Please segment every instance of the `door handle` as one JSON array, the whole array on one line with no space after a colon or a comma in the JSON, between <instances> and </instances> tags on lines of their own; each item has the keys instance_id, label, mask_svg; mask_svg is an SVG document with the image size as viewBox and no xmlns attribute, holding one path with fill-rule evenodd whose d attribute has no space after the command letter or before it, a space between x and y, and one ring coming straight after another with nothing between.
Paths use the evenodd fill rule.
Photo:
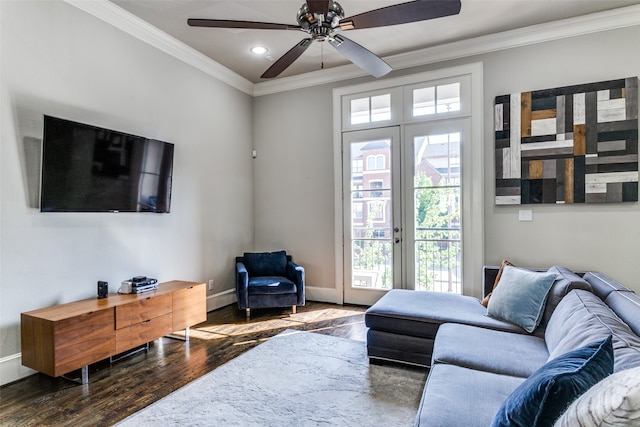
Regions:
<instances>
[{"instance_id":1,"label":"door handle","mask_svg":"<svg viewBox=\"0 0 640 427\"><path fill-rule=\"evenodd\" d=\"M400 239L399 238L395 238L394 242L396 243L396 244L400 242Z\"/></svg>"},{"instance_id":2,"label":"door handle","mask_svg":"<svg viewBox=\"0 0 640 427\"><path fill-rule=\"evenodd\" d=\"M395 227L394 230L394 232L398 233L399 231L400 233L400 228L399 227Z\"/></svg>"}]
</instances>

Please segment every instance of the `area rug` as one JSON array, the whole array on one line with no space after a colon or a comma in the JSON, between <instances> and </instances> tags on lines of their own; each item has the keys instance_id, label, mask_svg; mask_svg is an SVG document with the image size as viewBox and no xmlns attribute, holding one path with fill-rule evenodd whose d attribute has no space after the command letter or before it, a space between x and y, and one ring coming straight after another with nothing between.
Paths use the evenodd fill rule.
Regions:
<instances>
[{"instance_id":1,"label":"area rug","mask_svg":"<svg viewBox=\"0 0 640 427\"><path fill-rule=\"evenodd\" d=\"M122 421L118 426L124 427L157 426L378 426L413 426L426 377L426 371L390 365L369 365L365 343L313 333L287 330Z\"/></svg>"}]
</instances>

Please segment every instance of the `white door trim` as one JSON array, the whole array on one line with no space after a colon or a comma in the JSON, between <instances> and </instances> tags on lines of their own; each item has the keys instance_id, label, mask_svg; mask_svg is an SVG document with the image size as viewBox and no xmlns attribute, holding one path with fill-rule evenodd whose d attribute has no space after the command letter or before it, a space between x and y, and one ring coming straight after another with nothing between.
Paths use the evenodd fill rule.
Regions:
<instances>
[{"instance_id":1,"label":"white door trim","mask_svg":"<svg viewBox=\"0 0 640 427\"><path fill-rule=\"evenodd\" d=\"M462 166L467 171L464 184L470 191L468 207L473 215L463 215L463 227L468 230L463 249L466 255L463 271L466 285L463 290L463 294L478 297L482 296L481 272L484 261L484 143L483 120L483 66L482 62L463 65L394 78L377 80L361 84L333 89L333 136L334 158L334 209L335 273L336 292L339 305L343 303L344 281L343 253L344 249L343 205L342 160L342 121L341 100L343 96L354 93L371 91L384 88L407 85L420 82L452 77L458 75L470 75L471 79L472 110L471 130L474 140L469 155L465 156L468 163Z\"/></svg>"}]
</instances>

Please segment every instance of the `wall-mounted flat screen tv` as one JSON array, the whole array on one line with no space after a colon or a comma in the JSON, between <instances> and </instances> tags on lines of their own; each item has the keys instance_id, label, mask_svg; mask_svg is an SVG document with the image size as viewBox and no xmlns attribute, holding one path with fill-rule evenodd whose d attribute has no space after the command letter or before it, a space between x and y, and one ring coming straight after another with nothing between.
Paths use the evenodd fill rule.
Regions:
<instances>
[{"instance_id":1,"label":"wall-mounted flat screen tv","mask_svg":"<svg viewBox=\"0 0 640 427\"><path fill-rule=\"evenodd\" d=\"M40 208L41 212L143 212L166 213L170 212L174 144L150 139L45 115L44 124Z\"/></svg>"}]
</instances>

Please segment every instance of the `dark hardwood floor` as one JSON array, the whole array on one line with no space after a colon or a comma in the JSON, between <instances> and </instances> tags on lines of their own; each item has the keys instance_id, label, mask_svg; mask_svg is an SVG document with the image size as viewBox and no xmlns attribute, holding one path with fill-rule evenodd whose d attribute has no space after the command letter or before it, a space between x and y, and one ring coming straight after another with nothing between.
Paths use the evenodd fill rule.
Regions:
<instances>
[{"instance_id":1,"label":"dark hardwood floor","mask_svg":"<svg viewBox=\"0 0 640 427\"><path fill-rule=\"evenodd\" d=\"M366 328L364 324L364 307L308 302L306 306L298 308L298 314L291 314L291 310L277 309L253 310L251 320L246 320L244 312L239 312L234 304L209 313L206 322L191 328L190 339L188 343L170 338L162 338L151 343L149 351L138 353L111 364L106 361L89 366L89 384L79 385L63 378L53 378L43 374L36 374L4 386L0 387L0 426L110 426L212 370L275 335L286 329L304 330L362 341L366 339Z\"/></svg>"}]
</instances>

